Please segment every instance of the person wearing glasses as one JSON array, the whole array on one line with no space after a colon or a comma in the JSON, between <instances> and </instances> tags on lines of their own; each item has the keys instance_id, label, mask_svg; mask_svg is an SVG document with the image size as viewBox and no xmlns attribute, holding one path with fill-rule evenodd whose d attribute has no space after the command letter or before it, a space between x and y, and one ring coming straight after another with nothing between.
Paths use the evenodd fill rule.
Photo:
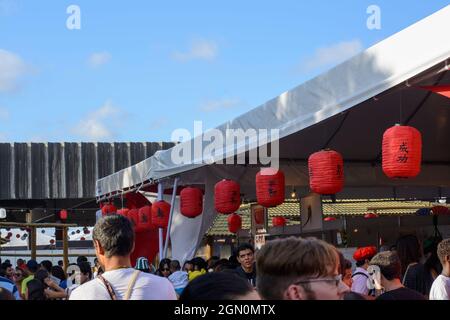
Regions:
<instances>
[{"instance_id":1,"label":"person wearing glasses","mask_svg":"<svg viewBox=\"0 0 450 320\"><path fill-rule=\"evenodd\" d=\"M22 287L22 283L24 279L28 276L27 272L19 267L16 267L15 272L15 281L17 289ZM19 292L22 298L23 299L24 299L24 295L23 295Z\"/></svg>"},{"instance_id":2,"label":"person wearing glasses","mask_svg":"<svg viewBox=\"0 0 450 320\"><path fill-rule=\"evenodd\" d=\"M342 282L338 252L336 248L324 241L313 238L302 238L290 237L282 239L276 239L265 244L257 254L256 262L257 270L257 291L263 299L274 300L342 300L345 293L349 292L349 287Z\"/></svg>"},{"instance_id":3,"label":"person wearing glasses","mask_svg":"<svg viewBox=\"0 0 450 320\"><path fill-rule=\"evenodd\" d=\"M156 275L160 276L161 277L167 278L169 277L171 273L170 270L170 266L171 260L167 258L160 260L160 262L159 267L156 273Z\"/></svg>"}]
</instances>

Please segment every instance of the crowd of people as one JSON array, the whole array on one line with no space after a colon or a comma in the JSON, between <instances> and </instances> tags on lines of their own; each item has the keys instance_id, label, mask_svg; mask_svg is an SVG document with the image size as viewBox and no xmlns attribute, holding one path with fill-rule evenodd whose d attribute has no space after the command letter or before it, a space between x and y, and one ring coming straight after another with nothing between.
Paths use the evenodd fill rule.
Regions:
<instances>
[{"instance_id":1,"label":"crowd of people","mask_svg":"<svg viewBox=\"0 0 450 320\"><path fill-rule=\"evenodd\" d=\"M162 259L156 269L144 256L131 263L130 256L134 246L134 231L131 222L121 215L105 216L97 222L93 231L93 240L97 258L92 267L86 257L80 256L67 275L64 271L61 260L56 266L49 260L38 262L34 260L25 261L19 258L15 267L7 260L0 264L0 300L52 300L57 299L80 300L147 300L151 299L188 301L197 300L257 300L261 299L282 300L450 300L450 239L436 239L421 247L417 237L410 235L401 237L392 248L382 248L378 253L376 247L358 248L353 255L356 267L333 245L315 238L281 238L267 242L257 253L249 243L241 244L234 255L227 259L212 257L206 261L198 256L181 264L178 260Z\"/></svg>"}]
</instances>

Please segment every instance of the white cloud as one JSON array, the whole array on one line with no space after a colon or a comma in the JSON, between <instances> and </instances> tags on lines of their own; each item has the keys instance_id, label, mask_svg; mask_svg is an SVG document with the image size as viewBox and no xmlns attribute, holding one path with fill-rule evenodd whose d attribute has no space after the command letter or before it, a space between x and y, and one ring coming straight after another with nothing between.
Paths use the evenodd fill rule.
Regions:
<instances>
[{"instance_id":1,"label":"white cloud","mask_svg":"<svg viewBox=\"0 0 450 320\"><path fill-rule=\"evenodd\" d=\"M0 50L0 92L13 92L19 88L19 82L22 77L29 71L27 66L23 60L17 55L11 52L1 49Z\"/></svg>"},{"instance_id":2,"label":"white cloud","mask_svg":"<svg viewBox=\"0 0 450 320\"><path fill-rule=\"evenodd\" d=\"M225 109L229 109L237 106L242 102L238 99L234 98L235 99L228 99L212 100L204 102L200 107L200 110L204 112L210 112L217 111Z\"/></svg>"},{"instance_id":3,"label":"white cloud","mask_svg":"<svg viewBox=\"0 0 450 320\"><path fill-rule=\"evenodd\" d=\"M338 64L348 59L353 56L362 51L363 47L362 43L358 40L351 41L337 43L326 47L319 48L315 51L314 55L302 61L301 66L303 70L310 70L329 66L333 66Z\"/></svg>"},{"instance_id":4,"label":"white cloud","mask_svg":"<svg viewBox=\"0 0 450 320\"><path fill-rule=\"evenodd\" d=\"M218 54L218 47L215 42L203 39L198 39L191 42L190 46L187 52L177 52L173 53L172 58L180 62L185 62L197 59L202 60L206 60L211 61L215 59Z\"/></svg>"},{"instance_id":5,"label":"white cloud","mask_svg":"<svg viewBox=\"0 0 450 320\"><path fill-rule=\"evenodd\" d=\"M114 129L122 122L125 115L120 109L112 105L112 101L108 101L98 109L91 112L72 129L74 133L86 139L93 141L101 141L110 140L115 137Z\"/></svg>"},{"instance_id":6,"label":"white cloud","mask_svg":"<svg viewBox=\"0 0 450 320\"><path fill-rule=\"evenodd\" d=\"M90 67L95 68L99 67L107 63L111 60L111 54L105 51L106 52L99 52L91 54L88 59L88 63Z\"/></svg>"}]
</instances>

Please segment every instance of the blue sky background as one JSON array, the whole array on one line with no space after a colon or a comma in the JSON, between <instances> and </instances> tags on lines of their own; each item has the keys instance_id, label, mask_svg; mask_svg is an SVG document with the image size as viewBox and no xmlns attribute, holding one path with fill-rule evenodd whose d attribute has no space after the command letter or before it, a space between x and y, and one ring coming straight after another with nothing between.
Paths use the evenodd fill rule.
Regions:
<instances>
[{"instance_id":1,"label":"blue sky background","mask_svg":"<svg viewBox=\"0 0 450 320\"><path fill-rule=\"evenodd\" d=\"M0 141L16 142L31 141L169 141L173 130L184 127L192 132L194 120L203 120L205 129L214 127L253 108L317 75L353 55L448 5L448 0L418 1L404 0L282 1L171 1L161 2L151 1L57 0L0 0ZM81 10L81 30L66 29L67 6L77 4ZM366 27L367 7L374 4L381 8L381 30L370 30Z\"/></svg>"}]
</instances>

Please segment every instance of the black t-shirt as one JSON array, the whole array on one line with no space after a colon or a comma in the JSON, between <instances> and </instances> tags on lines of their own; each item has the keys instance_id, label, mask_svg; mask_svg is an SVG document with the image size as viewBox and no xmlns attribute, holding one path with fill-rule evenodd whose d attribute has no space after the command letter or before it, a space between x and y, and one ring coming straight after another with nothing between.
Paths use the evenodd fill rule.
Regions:
<instances>
[{"instance_id":1,"label":"black t-shirt","mask_svg":"<svg viewBox=\"0 0 450 320\"><path fill-rule=\"evenodd\" d=\"M248 280L253 287L256 287L256 275L255 266L253 267L253 271L250 273L245 272L241 266L240 266L235 269L235 273L241 277L242 277Z\"/></svg>"},{"instance_id":2,"label":"black t-shirt","mask_svg":"<svg viewBox=\"0 0 450 320\"><path fill-rule=\"evenodd\" d=\"M421 293L424 295L429 295L433 281L433 279L430 271L426 269L424 265L420 263L410 266L406 273L404 282L404 286Z\"/></svg>"},{"instance_id":3,"label":"black t-shirt","mask_svg":"<svg viewBox=\"0 0 450 320\"><path fill-rule=\"evenodd\" d=\"M405 287L404 287L396 289L386 292L377 297L376 300L427 300L426 297L418 292Z\"/></svg>"}]
</instances>

